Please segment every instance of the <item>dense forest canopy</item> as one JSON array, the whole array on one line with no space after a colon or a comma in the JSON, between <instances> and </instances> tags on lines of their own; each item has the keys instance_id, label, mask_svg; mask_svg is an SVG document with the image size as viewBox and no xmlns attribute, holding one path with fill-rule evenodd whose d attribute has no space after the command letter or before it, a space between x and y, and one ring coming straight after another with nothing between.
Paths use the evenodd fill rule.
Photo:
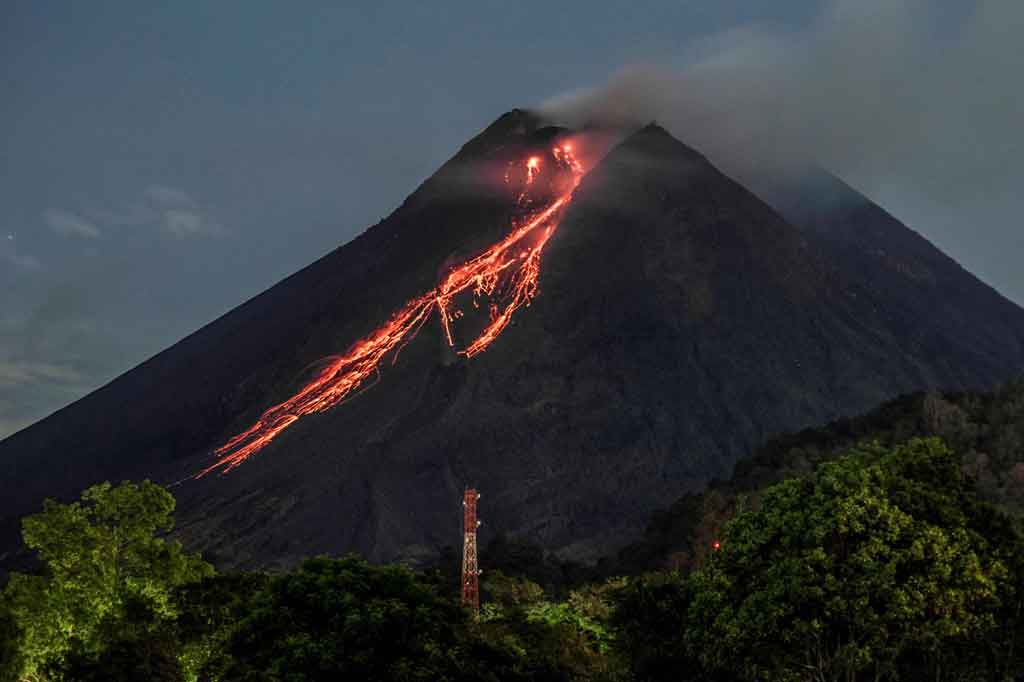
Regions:
<instances>
[{"instance_id":1,"label":"dense forest canopy","mask_svg":"<svg viewBox=\"0 0 1024 682\"><path fill-rule=\"evenodd\" d=\"M11 574L0 598L0 680L212 680L282 681L331 680L1012 680L1024 675L1024 536L1020 523L1024 432L1024 385L1017 383L992 394L916 395L894 401L863 417L775 439L738 467L735 476L656 514L644 539L596 568L560 564L522 538L501 537L483 553L482 608L476 615L458 605L453 554L444 569L415 571L403 565L372 565L357 556L312 558L291 571L222 573L172 539L174 498L151 482L94 485L69 505L47 500L41 512L23 519L23 542L39 554L40 572Z\"/></svg>"},{"instance_id":2,"label":"dense forest canopy","mask_svg":"<svg viewBox=\"0 0 1024 682\"><path fill-rule=\"evenodd\" d=\"M685 494L669 508L653 514L643 538L604 563L603 573L629 573L665 568L691 569L700 566L726 522L741 508L756 506L764 489L786 479L806 475L823 462L832 460L859 443L876 442L889 447L916 437L939 437L955 452L965 475L971 480L979 497L1014 517L1024 516L1024 381L1014 381L991 393L965 392L940 394L935 392L907 395L886 403L862 416L839 420L825 426L773 438L753 454L737 463L732 479L712 482L703 492Z\"/></svg>"}]
</instances>

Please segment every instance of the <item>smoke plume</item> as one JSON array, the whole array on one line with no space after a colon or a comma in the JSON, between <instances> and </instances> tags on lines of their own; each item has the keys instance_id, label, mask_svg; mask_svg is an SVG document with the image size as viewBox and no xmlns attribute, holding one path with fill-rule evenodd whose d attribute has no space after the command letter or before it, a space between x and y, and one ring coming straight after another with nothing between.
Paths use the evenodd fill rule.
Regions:
<instances>
[{"instance_id":1,"label":"smoke plume","mask_svg":"<svg viewBox=\"0 0 1024 682\"><path fill-rule=\"evenodd\" d=\"M1007 0L980 0L976 3L875 0L834 0L806 31L784 32L763 26L746 26L702 40L668 65L635 65L619 71L600 87L564 94L544 102L539 109L554 121L574 125L597 123L628 125L656 121L756 191L767 178L799 179L808 164L817 164L844 178L1019 303L1024 303L1024 285L1018 264L1024 259L1020 222L1024 202L1018 189L1024 176L1024 88L1019 87L1024 60L1018 37L1024 32L1024 3Z\"/></svg>"},{"instance_id":2,"label":"smoke plume","mask_svg":"<svg viewBox=\"0 0 1024 682\"><path fill-rule=\"evenodd\" d=\"M604 86L555 97L540 107L549 118L577 125L587 122L622 124L658 122L726 168L785 167L815 162L871 186L895 179L916 185L912 188L939 201L952 195L966 200L1008 188L1020 180L1024 96L1017 80L1024 64L1017 40L1024 22L1024 4L1007 1L983 1L961 15L956 32L942 24L950 19L934 4L880 0L843 0L834 3L803 33L780 33L764 27L747 27L709 38L691 48L676 66L633 66L614 74Z\"/></svg>"}]
</instances>

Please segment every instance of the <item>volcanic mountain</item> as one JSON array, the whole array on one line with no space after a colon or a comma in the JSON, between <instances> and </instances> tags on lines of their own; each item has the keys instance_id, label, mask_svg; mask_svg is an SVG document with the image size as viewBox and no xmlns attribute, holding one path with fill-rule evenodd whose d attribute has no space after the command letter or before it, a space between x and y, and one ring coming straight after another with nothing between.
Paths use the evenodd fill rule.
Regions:
<instances>
[{"instance_id":1,"label":"volcanic mountain","mask_svg":"<svg viewBox=\"0 0 1024 682\"><path fill-rule=\"evenodd\" d=\"M601 131L571 131L548 125L531 112L514 110L470 141L386 219L365 233L88 396L0 443L5 548L13 545L16 517L37 509L43 496L70 497L94 481L145 478L177 483L179 533L188 545L227 566L287 565L306 555L358 550L377 560L426 558L459 541L460 499L466 484L482 489L483 531L523 535L570 558L591 559L631 540L653 509L730 472L735 461L772 435L861 412L899 394L924 388L988 387L1024 369L1024 313L861 195L821 170L805 182L760 190L767 203L716 169L706 158L653 124L626 135L605 151Z\"/></svg>"}]
</instances>

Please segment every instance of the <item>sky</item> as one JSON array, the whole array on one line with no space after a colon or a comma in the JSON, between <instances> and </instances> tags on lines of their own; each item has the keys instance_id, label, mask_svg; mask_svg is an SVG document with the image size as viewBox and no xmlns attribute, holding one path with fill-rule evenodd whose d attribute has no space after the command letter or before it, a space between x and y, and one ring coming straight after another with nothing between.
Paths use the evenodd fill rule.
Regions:
<instances>
[{"instance_id":1,"label":"sky","mask_svg":"<svg viewBox=\"0 0 1024 682\"><path fill-rule=\"evenodd\" d=\"M754 139L810 154L869 195L1008 297L1024 304L1024 240L1020 122L1024 117L1019 82L1024 60L1015 46L1024 26L1018 1L862 0L683 0L643 2L306 2L178 0L174 2L5 0L0 18L0 439L93 390L359 233L385 216L468 139L509 108L539 106L567 115L618 102L664 122L675 135L721 162Z\"/></svg>"}]
</instances>

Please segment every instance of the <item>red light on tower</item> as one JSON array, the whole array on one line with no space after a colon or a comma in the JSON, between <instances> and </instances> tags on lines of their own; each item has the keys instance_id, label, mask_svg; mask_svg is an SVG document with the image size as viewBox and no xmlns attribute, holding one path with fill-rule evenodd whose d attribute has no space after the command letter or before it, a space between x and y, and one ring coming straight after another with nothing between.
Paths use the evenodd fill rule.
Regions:
<instances>
[{"instance_id":1,"label":"red light on tower","mask_svg":"<svg viewBox=\"0 0 1024 682\"><path fill-rule=\"evenodd\" d=\"M462 570L461 604L478 613L479 608L479 582L478 577L480 573L477 562L477 549L476 532L480 523L477 517L476 504L480 496L475 489L465 489L463 504L464 509L463 522L464 540Z\"/></svg>"}]
</instances>

